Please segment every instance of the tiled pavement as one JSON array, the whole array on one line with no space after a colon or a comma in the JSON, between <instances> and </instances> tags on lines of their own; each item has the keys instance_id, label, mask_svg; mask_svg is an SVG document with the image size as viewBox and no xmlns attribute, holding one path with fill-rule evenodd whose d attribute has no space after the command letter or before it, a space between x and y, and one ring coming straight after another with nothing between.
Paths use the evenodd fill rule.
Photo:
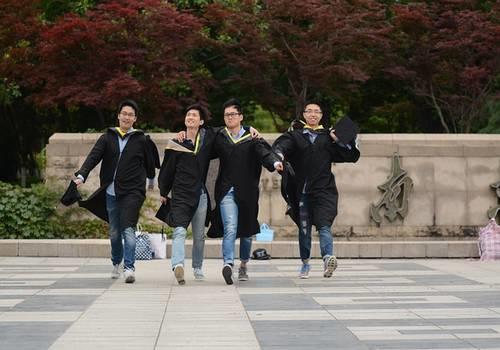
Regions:
<instances>
[{"instance_id":1,"label":"tiled pavement","mask_svg":"<svg viewBox=\"0 0 500 350\"><path fill-rule=\"evenodd\" d=\"M488 263L470 260L340 260L339 268L332 279L322 278L320 260L314 260L310 280L297 279L298 260L251 261L249 270L250 280L230 286L225 285L220 275L221 261L209 259L205 261L206 281L195 282L188 268L186 286L178 286L170 272L168 259L137 263L137 283L131 285L109 279L110 265L108 259L42 258L0 258L0 349L72 350L85 349L239 349L291 350L306 349L490 349L500 349L500 262Z\"/></svg>"}]
</instances>

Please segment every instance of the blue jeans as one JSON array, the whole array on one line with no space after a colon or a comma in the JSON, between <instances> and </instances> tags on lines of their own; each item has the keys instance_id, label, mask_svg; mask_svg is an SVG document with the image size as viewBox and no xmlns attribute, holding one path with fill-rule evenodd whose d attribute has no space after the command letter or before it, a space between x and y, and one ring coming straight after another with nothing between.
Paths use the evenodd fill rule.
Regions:
<instances>
[{"instance_id":1,"label":"blue jeans","mask_svg":"<svg viewBox=\"0 0 500 350\"><path fill-rule=\"evenodd\" d=\"M303 261L310 259L311 255L312 225L310 217L308 202L308 198L306 194L302 194L299 204L299 217L300 221L299 230L299 242L300 256ZM318 228L320 243L320 247L321 255L323 258L328 255L333 255L333 238L329 226L323 226Z\"/></svg>"},{"instance_id":2,"label":"blue jeans","mask_svg":"<svg viewBox=\"0 0 500 350\"><path fill-rule=\"evenodd\" d=\"M238 225L238 207L234 197L234 190L231 189L223 198L220 204L220 210L224 232L222 246L222 252L224 264L234 265L234 251ZM252 237L240 237L240 260L243 262L247 262L250 258L250 254L252 243Z\"/></svg>"},{"instance_id":3,"label":"blue jeans","mask_svg":"<svg viewBox=\"0 0 500 350\"><path fill-rule=\"evenodd\" d=\"M116 197L108 194L106 194L106 203L109 220L109 234L111 245L111 258L113 265L120 264L123 260L125 269L135 270L135 255L136 243L135 228L131 227L125 227L127 228L120 227L120 210L117 203Z\"/></svg>"},{"instance_id":4,"label":"blue jeans","mask_svg":"<svg viewBox=\"0 0 500 350\"><path fill-rule=\"evenodd\" d=\"M207 209L207 195L204 191L200 196L198 207L192 219L193 244L192 251L192 268L201 268L202 266L204 254L204 245L205 241L204 232ZM173 232L172 249L172 255L171 260L172 268L179 264L184 265L185 251L185 239L187 231L185 227L180 226L175 228Z\"/></svg>"}]
</instances>

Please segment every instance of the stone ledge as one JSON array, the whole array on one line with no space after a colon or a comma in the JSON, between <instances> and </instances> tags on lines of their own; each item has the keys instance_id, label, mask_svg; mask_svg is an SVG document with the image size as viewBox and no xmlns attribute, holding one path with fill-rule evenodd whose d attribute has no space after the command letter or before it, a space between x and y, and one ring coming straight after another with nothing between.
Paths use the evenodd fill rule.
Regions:
<instances>
[{"instance_id":1,"label":"stone ledge","mask_svg":"<svg viewBox=\"0 0 500 350\"><path fill-rule=\"evenodd\" d=\"M335 241L334 246L336 256L340 258L479 258L477 240L463 240L461 241ZM109 241L105 239L31 240L7 240L0 240L0 256L49 257L110 257ZM299 258L298 241L284 241L260 242L254 241L252 249L265 248L270 255L275 258ZM221 240L206 240L205 245L205 258L221 258ZM312 257L319 257L319 242L313 242L312 249ZM192 240L186 240L186 258L191 256ZM171 240L167 240L167 256L171 257ZM239 246L237 241L235 252L237 256Z\"/></svg>"}]
</instances>

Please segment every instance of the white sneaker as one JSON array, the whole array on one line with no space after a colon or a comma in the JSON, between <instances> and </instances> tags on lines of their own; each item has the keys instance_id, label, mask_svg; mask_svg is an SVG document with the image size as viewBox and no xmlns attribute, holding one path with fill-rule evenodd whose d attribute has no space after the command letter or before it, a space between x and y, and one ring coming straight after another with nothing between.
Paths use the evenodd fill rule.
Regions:
<instances>
[{"instance_id":1,"label":"white sneaker","mask_svg":"<svg viewBox=\"0 0 500 350\"><path fill-rule=\"evenodd\" d=\"M195 278L195 280L201 281L205 279L205 277L201 268L194 268L193 270L193 274Z\"/></svg>"},{"instance_id":2,"label":"white sneaker","mask_svg":"<svg viewBox=\"0 0 500 350\"><path fill-rule=\"evenodd\" d=\"M333 273L336 269L338 265L336 257L332 255L332 256L327 255L327 256L324 257L324 275L322 275L326 278L328 278L332 277Z\"/></svg>"},{"instance_id":3,"label":"white sneaker","mask_svg":"<svg viewBox=\"0 0 500 350\"><path fill-rule=\"evenodd\" d=\"M174 274L177 281L179 285L184 285L185 283L184 274L184 270L183 265L179 264L174 267Z\"/></svg>"},{"instance_id":4,"label":"white sneaker","mask_svg":"<svg viewBox=\"0 0 500 350\"><path fill-rule=\"evenodd\" d=\"M133 270L129 269L125 269L124 272L125 283L134 283L135 281L135 272Z\"/></svg>"},{"instance_id":5,"label":"white sneaker","mask_svg":"<svg viewBox=\"0 0 500 350\"><path fill-rule=\"evenodd\" d=\"M114 279L119 279L121 275L122 271L122 267L121 264L115 264L117 265L113 265L113 269L111 273L111 278Z\"/></svg>"}]
</instances>

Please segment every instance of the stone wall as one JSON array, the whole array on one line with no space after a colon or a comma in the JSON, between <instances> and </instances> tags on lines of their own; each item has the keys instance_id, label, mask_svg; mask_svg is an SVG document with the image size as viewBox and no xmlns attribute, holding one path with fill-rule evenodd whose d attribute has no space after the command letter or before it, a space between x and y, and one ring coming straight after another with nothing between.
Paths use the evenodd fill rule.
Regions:
<instances>
[{"instance_id":1,"label":"stone wall","mask_svg":"<svg viewBox=\"0 0 500 350\"><path fill-rule=\"evenodd\" d=\"M488 219L486 213L489 208L498 205L496 193L489 185L500 181L500 135L451 134L364 134L359 136L360 160L355 164L332 164L339 192L339 214L334 224L333 231L336 236L352 239L422 238L427 237L466 237L474 234L479 226L485 225ZM47 182L50 186L65 185L75 171L80 166L99 135L95 134L67 134L57 133L50 138L47 150ZM414 183L409 196L408 212L403 220L399 216L391 223L384 216L379 226L370 218L370 205L378 203L384 193L378 187L386 182L391 175L391 168L394 153L399 154L401 166ZM296 237L296 230L291 220L284 215L285 205L280 193L280 175L263 170L261 181L261 192L259 221L268 223L280 237ZM151 134L161 154L168 140L174 134ZM98 166L91 174L85 187L89 191L98 187ZM218 163L212 162L208 183L213 183ZM265 134L264 138L271 143L279 134ZM157 199L159 193L155 190L147 196ZM383 216L385 208L381 207L378 213Z\"/></svg>"}]
</instances>

